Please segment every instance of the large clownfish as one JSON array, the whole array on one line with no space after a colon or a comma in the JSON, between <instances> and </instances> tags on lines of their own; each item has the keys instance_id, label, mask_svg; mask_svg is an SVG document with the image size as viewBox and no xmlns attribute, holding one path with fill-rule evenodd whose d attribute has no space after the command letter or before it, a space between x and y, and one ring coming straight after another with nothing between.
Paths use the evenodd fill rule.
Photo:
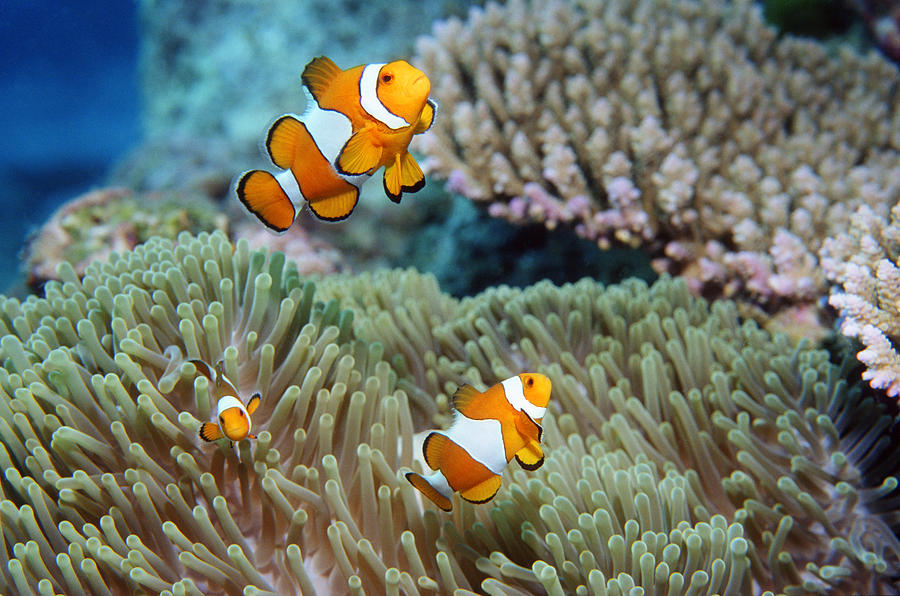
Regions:
<instances>
[{"instance_id":1,"label":"large clownfish","mask_svg":"<svg viewBox=\"0 0 900 596\"><path fill-rule=\"evenodd\" d=\"M494 497L501 485L501 474L513 457L525 470L535 470L543 464L544 458L540 443L542 431L540 424L550 397L551 382L545 375L534 373L523 373L498 383L482 393L468 385L461 386L453 396L453 406L456 411L453 422L447 431L433 431L426 438L423 445L425 461L435 472L425 477L413 472L406 473L406 477L412 485L444 511L452 510L451 499L453 492L459 492L462 498L473 503L486 503Z\"/></svg>"},{"instance_id":2,"label":"large clownfish","mask_svg":"<svg viewBox=\"0 0 900 596\"><path fill-rule=\"evenodd\" d=\"M295 206L302 207L304 199L318 219L338 221L348 217L356 205L361 185L381 167L385 167L383 182L385 192L392 201L399 202L403 192L416 192L425 186L423 172L407 149L413 135L423 133L432 125L436 106L429 98L430 82L424 73L402 60L384 64L369 64L343 70L326 56L314 58L305 68L301 76L308 107L302 116L283 115L270 126L266 140L266 149L273 163L284 170L274 175L264 170L251 170L242 175L236 184L236 192L241 202L268 227L279 232L287 229L297 216Z\"/></svg>"},{"instance_id":3,"label":"large clownfish","mask_svg":"<svg viewBox=\"0 0 900 596\"><path fill-rule=\"evenodd\" d=\"M198 432L200 438L208 442L215 441L224 437L230 440L233 444L246 438L256 439L255 435L251 433L251 416L258 406L261 398L260 393L255 393L245 406L238 397L238 393L233 384L222 372L219 364L214 368L202 360L190 360L201 374L207 377L213 385L218 396L217 409L217 422L206 422L201 425Z\"/></svg>"}]
</instances>

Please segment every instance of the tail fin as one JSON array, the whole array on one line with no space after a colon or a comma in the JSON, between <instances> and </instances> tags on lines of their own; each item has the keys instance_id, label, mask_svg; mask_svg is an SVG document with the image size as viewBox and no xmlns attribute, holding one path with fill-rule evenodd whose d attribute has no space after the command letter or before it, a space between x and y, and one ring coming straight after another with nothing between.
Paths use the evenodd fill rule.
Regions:
<instances>
[{"instance_id":1,"label":"tail fin","mask_svg":"<svg viewBox=\"0 0 900 596\"><path fill-rule=\"evenodd\" d=\"M414 472L410 472L406 474L407 480L426 497L443 510L448 512L452 510L452 504L449 498L440 492L424 477Z\"/></svg>"},{"instance_id":2,"label":"tail fin","mask_svg":"<svg viewBox=\"0 0 900 596\"><path fill-rule=\"evenodd\" d=\"M294 221L295 215L295 208L289 198L276 179L271 173L261 170L251 170L242 175L235 189L239 199L249 211L259 218L268 227L279 232L286 231Z\"/></svg>"}]
</instances>

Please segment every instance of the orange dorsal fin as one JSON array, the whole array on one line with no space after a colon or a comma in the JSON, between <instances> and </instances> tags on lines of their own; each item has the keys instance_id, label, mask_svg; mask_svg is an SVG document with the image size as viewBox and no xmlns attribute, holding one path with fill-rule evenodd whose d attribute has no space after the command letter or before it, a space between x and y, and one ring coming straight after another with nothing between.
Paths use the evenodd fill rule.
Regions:
<instances>
[{"instance_id":1,"label":"orange dorsal fin","mask_svg":"<svg viewBox=\"0 0 900 596\"><path fill-rule=\"evenodd\" d=\"M363 128L354 133L346 143L342 149L335 164L338 171L345 175L354 175L371 174L374 169L378 167L382 158L383 149L376 141L375 135L370 128Z\"/></svg>"},{"instance_id":2,"label":"orange dorsal fin","mask_svg":"<svg viewBox=\"0 0 900 596\"><path fill-rule=\"evenodd\" d=\"M436 103L430 99L428 99L423 109L413 131L416 134L420 134L428 130L432 126L436 112Z\"/></svg>"},{"instance_id":3,"label":"orange dorsal fin","mask_svg":"<svg viewBox=\"0 0 900 596\"><path fill-rule=\"evenodd\" d=\"M425 186L425 177L419 165L407 150L396 156L394 162L385 168L383 184L386 195L394 202L399 203L403 192L415 193Z\"/></svg>"},{"instance_id":4,"label":"orange dorsal fin","mask_svg":"<svg viewBox=\"0 0 900 596\"><path fill-rule=\"evenodd\" d=\"M319 56L310 61L306 66L301 76L302 83L307 87L315 100L319 103L334 79L343 72L332 60L324 56Z\"/></svg>"},{"instance_id":5,"label":"orange dorsal fin","mask_svg":"<svg viewBox=\"0 0 900 596\"><path fill-rule=\"evenodd\" d=\"M239 199L249 211L262 221L268 227L279 232L286 231L293 222L296 214L294 206L273 175L261 170L252 170L242 175L237 185L236 192Z\"/></svg>"},{"instance_id":6,"label":"orange dorsal fin","mask_svg":"<svg viewBox=\"0 0 900 596\"><path fill-rule=\"evenodd\" d=\"M426 497L443 510L448 512L452 510L452 504L450 500L436 490L425 478L418 474L413 472L406 473L407 480Z\"/></svg>"},{"instance_id":7,"label":"orange dorsal fin","mask_svg":"<svg viewBox=\"0 0 900 596\"><path fill-rule=\"evenodd\" d=\"M217 440L223 437L220 427L216 424L211 422L205 422L200 427L198 433L200 438L208 442Z\"/></svg>"},{"instance_id":8,"label":"orange dorsal fin","mask_svg":"<svg viewBox=\"0 0 900 596\"><path fill-rule=\"evenodd\" d=\"M498 475L492 475L490 478L467 490L460 492L460 496L464 499L472 503L481 504L488 502L496 495L501 485L501 477Z\"/></svg>"},{"instance_id":9,"label":"orange dorsal fin","mask_svg":"<svg viewBox=\"0 0 900 596\"><path fill-rule=\"evenodd\" d=\"M481 397L482 393L480 392L471 385L466 384L459 387L452 397L452 405L454 409L465 415L471 404L474 401Z\"/></svg>"},{"instance_id":10,"label":"orange dorsal fin","mask_svg":"<svg viewBox=\"0 0 900 596\"><path fill-rule=\"evenodd\" d=\"M349 184L350 189L343 193L309 202L310 209L320 219L331 221L339 221L348 217L354 209L358 201L359 193L359 189Z\"/></svg>"},{"instance_id":11,"label":"orange dorsal fin","mask_svg":"<svg viewBox=\"0 0 900 596\"><path fill-rule=\"evenodd\" d=\"M307 134L303 125L296 117L289 115L283 115L274 122L269 128L266 141L266 149L274 164L283 169L289 169L294 162L297 148L301 145L302 135Z\"/></svg>"},{"instance_id":12,"label":"orange dorsal fin","mask_svg":"<svg viewBox=\"0 0 900 596\"><path fill-rule=\"evenodd\" d=\"M425 439L423 443L423 453L428 466L435 470L439 469L443 454L451 440L444 435L436 432L431 432Z\"/></svg>"},{"instance_id":13,"label":"orange dorsal fin","mask_svg":"<svg viewBox=\"0 0 900 596\"><path fill-rule=\"evenodd\" d=\"M260 393L255 393L250 399L246 405L246 409L249 415L252 415L255 411L260 403L261 397Z\"/></svg>"}]
</instances>

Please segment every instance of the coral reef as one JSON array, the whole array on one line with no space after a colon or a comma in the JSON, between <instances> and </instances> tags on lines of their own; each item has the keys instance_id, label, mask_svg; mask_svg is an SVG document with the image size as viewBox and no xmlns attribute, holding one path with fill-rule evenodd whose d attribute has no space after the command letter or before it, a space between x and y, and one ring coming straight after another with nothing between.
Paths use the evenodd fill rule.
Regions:
<instances>
[{"instance_id":1,"label":"coral reef","mask_svg":"<svg viewBox=\"0 0 900 596\"><path fill-rule=\"evenodd\" d=\"M578 233L604 246L614 243L646 247L655 254L657 270L683 275L695 292L744 300L771 313L791 306L813 304L827 291L817 255L823 241L848 225L850 213L863 204L883 215L900 196L900 105L896 96L897 68L874 53L864 56L845 49L831 56L818 42L779 36L762 19L760 6L748 1L676 0L541 2L515 0L471 10L467 21L452 19L436 24L432 36L419 39L417 65L429 73L443 116L417 144L428 156L426 171L447 179L449 188L485 205L490 214L517 222L541 221L549 228L572 224Z\"/></svg>"},{"instance_id":2,"label":"coral reef","mask_svg":"<svg viewBox=\"0 0 900 596\"><path fill-rule=\"evenodd\" d=\"M894 414L841 380L846 374L826 354L739 321L734 303L693 299L680 279L605 287L589 280L559 287L544 282L520 291L502 286L460 301L442 292L434 279L408 270L304 281L282 253L252 252L245 240L233 246L219 233L156 239L88 266L82 278L65 263L43 298L0 299L0 457L5 473L0 483L0 591L197 594L380 593L576 593L681 592L874 592L887 586L899 568L900 544L894 534L898 460L888 441ZM448 397L462 380L484 385L526 367L551 375L555 392L545 421L546 463L536 474L511 470L491 507L457 503L453 515L440 515L403 479L402 469L419 469L413 434L449 421ZM226 446L202 445L195 430L210 414L210 385L187 359L220 360L242 392L263 394L254 418L258 441L240 443L241 464Z\"/></svg>"}]
</instances>

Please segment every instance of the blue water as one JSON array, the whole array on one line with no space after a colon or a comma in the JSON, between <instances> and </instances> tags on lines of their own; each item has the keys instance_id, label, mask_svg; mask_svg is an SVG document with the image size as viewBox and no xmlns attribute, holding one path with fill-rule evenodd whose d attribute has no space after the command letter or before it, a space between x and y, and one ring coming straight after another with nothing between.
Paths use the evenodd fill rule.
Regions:
<instances>
[{"instance_id":1,"label":"blue water","mask_svg":"<svg viewBox=\"0 0 900 596\"><path fill-rule=\"evenodd\" d=\"M0 131L0 202L6 215L0 219L0 293L14 281L19 267L18 253L28 230L43 222L60 203L100 184L110 165L140 139L139 94L136 68L138 51L137 3L119 0L95 2L4 0L0 4Z\"/></svg>"}]
</instances>

